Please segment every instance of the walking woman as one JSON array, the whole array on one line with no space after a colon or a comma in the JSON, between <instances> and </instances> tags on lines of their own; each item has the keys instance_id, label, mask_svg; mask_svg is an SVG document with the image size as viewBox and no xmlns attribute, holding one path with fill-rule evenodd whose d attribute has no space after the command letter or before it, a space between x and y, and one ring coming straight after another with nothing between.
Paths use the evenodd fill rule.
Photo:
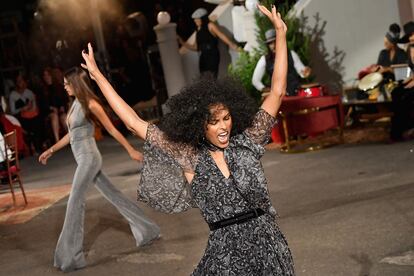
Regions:
<instances>
[{"instance_id":1,"label":"walking woman","mask_svg":"<svg viewBox=\"0 0 414 276\"><path fill-rule=\"evenodd\" d=\"M137 205L125 198L119 190L117 190L101 170L102 159L94 138L94 124L101 124L127 151L132 159L138 161L142 161L142 154L134 149L116 128L112 124L96 95L92 91L87 73L80 68L73 68L66 72L64 82L65 89L70 97L74 95L75 99L69 112L67 122L69 133L67 134L49 149L42 153L39 158L40 163L46 164L47 160L56 152L70 143L72 151L78 166L75 173L67 207L63 228L56 247L54 259L54 266L65 272L85 267L86 263L83 251L83 230L85 206L85 195L92 182L109 202L113 204L127 220L138 246L146 244L159 236L160 232L159 228L154 222L147 218Z\"/></svg>"},{"instance_id":2,"label":"walking woman","mask_svg":"<svg viewBox=\"0 0 414 276\"><path fill-rule=\"evenodd\" d=\"M207 10L203 8L200 8L193 12L192 17L196 26L196 40L194 44L190 44L179 38L179 42L186 48L200 53L199 62L199 69L201 75L208 72L217 77L219 69L220 57L218 45L218 38L235 51L239 50L237 44L233 42L221 31L217 25L209 20Z\"/></svg>"},{"instance_id":3,"label":"walking woman","mask_svg":"<svg viewBox=\"0 0 414 276\"><path fill-rule=\"evenodd\" d=\"M131 131L141 138L145 138L144 153L144 168L138 188L139 198L158 210L166 212L182 212L193 206L199 208L210 229L207 247L203 256L191 275L294 275L293 260L287 243L276 222L276 211L270 200L266 180L260 159L264 152L264 146L268 140L278 110L286 90L287 64L286 27L275 7L271 11L260 5L258 9L271 20L278 34L276 41L275 67L272 77L272 84L270 93L259 110L236 81L228 80L202 79L169 100L170 113L165 116L158 127L143 120L121 99L99 70L95 62L91 45L88 45L88 52L81 53L86 63L81 66L89 70L90 75L96 82L112 107Z\"/></svg>"}]
</instances>

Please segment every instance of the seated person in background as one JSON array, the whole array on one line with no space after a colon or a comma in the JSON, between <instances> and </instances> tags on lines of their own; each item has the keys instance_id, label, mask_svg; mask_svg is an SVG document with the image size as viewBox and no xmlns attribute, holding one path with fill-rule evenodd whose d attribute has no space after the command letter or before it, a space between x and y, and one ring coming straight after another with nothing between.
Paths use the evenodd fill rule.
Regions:
<instances>
[{"instance_id":1,"label":"seated person in background","mask_svg":"<svg viewBox=\"0 0 414 276\"><path fill-rule=\"evenodd\" d=\"M266 72L270 77L272 74L274 65L275 47L276 33L274 29L269 29L265 34L266 41L268 48L268 54L261 57L258 62L255 68L252 79L252 83L254 87L258 90L262 92L268 92L270 87L266 87L262 82L262 78ZM287 87L286 96L293 96L297 95L297 90L300 86L300 79L309 77L311 70L309 67L303 65L303 64L296 52L291 49L288 53L288 64Z\"/></svg>"},{"instance_id":2,"label":"seated person in background","mask_svg":"<svg viewBox=\"0 0 414 276\"><path fill-rule=\"evenodd\" d=\"M4 142L3 131L0 126L0 171L6 170L7 169L7 165L5 163L5 146ZM0 180L0 184L3 184L3 179L1 182ZM9 184L5 182L4 182L4 184Z\"/></svg>"},{"instance_id":3,"label":"seated person in background","mask_svg":"<svg viewBox=\"0 0 414 276\"><path fill-rule=\"evenodd\" d=\"M3 109L0 106L0 122L1 128L3 133L8 133L16 129L17 143L19 155L27 155L28 153L28 149L26 144L24 140L23 131L22 127L20 123L17 118L9 114L4 113Z\"/></svg>"},{"instance_id":4,"label":"seated person in background","mask_svg":"<svg viewBox=\"0 0 414 276\"><path fill-rule=\"evenodd\" d=\"M43 126L40 118L35 95L32 91L27 88L27 80L20 74L16 76L15 83L15 90L12 91L9 97L9 103L11 114L17 117L23 126L23 130L27 133L28 144L32 142L34 146L36 151L39 152L42 150L42 144L43 140L44 132Z\"/></svg>"},{"instance_id":5,"label":"seated person in background","mask_svg":"<svg viewBox=\"0 0 414 276\"><path fill-rule=\"evenodd\" d=\"M394 114L391 120L391 128L390 137L392 141L397 141L410 139L414 138L414 76L406 80L392 91L392 110ZM409 43L407 48L408 64L413 72L414 68L414 22L412 21L407 23L403 26L405 34L399 43Z\"/></svg>"},{"instance_id":6,"label":"seated person in background","mask_svg":"<svg viewBox=\"0 0 414 276\"><path fill-rule=\"evenodd\" d=\"M11 115L4 113L3 108L0 107L0 126L1 132L5 134L10 132L16 129L17 143L19 155L27 155L28 153L28 149L23 136L23 130L20 123L17 118Z\"/></svg>"},{"instance_id":7,"label":"seated person in background","mask_svg":"<svg viewBox=\"0 0 414 276\"><path fill-rule=\"evenodd\" d=\"M53 75L52 69L50 67L46 67L43 71L43 90L42 99L39 99L39 105L41 114L43 118L49 118L53 133L54 139L54 143L60 140L60 134L62 129L66 131L66 109L68 101L68 97L63 88L63 83L59 83Z\"/></svg>"},{"instance_id":8,"label":"seated person in background","mask_svg":"<svg viewBox=\"0 0 414 276\"><path fill-rule=\"evenodd\" d=\"M394 23L390 25L389 30L385 35L384 40L384 47L386 48L380 51L378 59L377 64L372 66L370 72L378 72L382 73L385 79L393 79L393 73L391 65L400 64L404 64L408 62L408 57L406 52L397 45L397 43L400 43L400 28L398 24Z\"/></svg>"}]
</instances>

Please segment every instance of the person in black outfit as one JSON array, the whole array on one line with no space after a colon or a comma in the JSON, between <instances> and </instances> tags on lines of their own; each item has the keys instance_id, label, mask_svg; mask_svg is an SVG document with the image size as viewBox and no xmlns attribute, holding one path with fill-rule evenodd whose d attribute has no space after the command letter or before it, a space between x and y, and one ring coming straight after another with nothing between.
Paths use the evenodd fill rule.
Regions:
<instances>
[{"instance_id":1,"label":"person in black outfit","mask_svg":"<svg viewBox=\"0 0 414 276\"><path fill-rule=\"evenodd\" d=\"M38 100L40 112L45 121L46 117L50 119L50 124L52 128L54 138L54 142L60 141L60 135L61 129L66 129L66 115L67 107L69 100L66 93L64 91L63 84L58 82L56 78L53 75L52 68L46 67L43 71L43 91L42 98Z\"/></svg>"},{"instance_id":2,"label":"person in black outfit","mask_svg":"<svg viewBox=\"0 0 414 276\"><path fill-rule=\"evenodd\" d=\"M203 73L209 72L217 77L218 73L220 58L218 46L218 38L228 45L231 49L235 50L239 50L237 44L233 42L222 32L220 30L218 26L209 20L207 11L203 8L198 8L192 15L197 28L196 35L196 40L194 44L190 44L179 38L179 42L185 47L191 50L198 51L200 52L199 65L200 74L205 74Z\"/></svg>"},{"instance_id":3,"label":"person in black outfit","mask_svg":"<svg viewBox=\"0 0 414 276\"><path fill-rule=\"evenodd\" d=\"M379 54L376 66L373 66L372 71L375 72L379 72L383 74L384 79L394 79L393 73L391 65L399 64L403 64L407 63L408 57L406 52L397 45L400 40L400 32L401 30L398 24L394 23L390 25L389 30L385 35L384 40L384 45L385 49L381 50Z\"/></svg>"},{"instance_id":4,"label":"person in black outfit","mask_svg":"<svg viewBox=\"0 0 414 276\"><path fill-rule=\"evenodd\" d=\"M414 77L411 77L403 82L403 83L393 90L392 95L392 108L394 115L391 121L391 130L390 135L391 141L397 141L414 138ZM399 42L402 43L409 43L407 48L408 64L413 72L414 68L414 22L410 21L403 26L405 35Z\"/></svg>"}]
</instances>

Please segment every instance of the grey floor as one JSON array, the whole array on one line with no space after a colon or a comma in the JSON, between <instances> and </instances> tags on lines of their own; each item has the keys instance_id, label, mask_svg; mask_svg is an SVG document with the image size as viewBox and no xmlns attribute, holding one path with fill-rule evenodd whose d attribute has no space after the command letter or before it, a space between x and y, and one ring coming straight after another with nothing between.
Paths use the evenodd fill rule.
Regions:
<instances>
[{"instance_id":1,"label":"grey floor","mask_svg":"<svg viewBox=\"0 0 414 276\"><path fill-rule=\"evenodd\" d=\"M311 153L299 154L282 154L276 151L268 151L262 160L269 183L269 188L273 202L280 215L279 223L288 240L294 256L297 275L414 275L414 142L393 144L343 145ZM197 209L182 214L170 215L158 213L139 203L149 216L161 226L163 237L151 245L140 248L136 248L127 224L116 211L94 188L88 193L84 243L89 266L72 274L79 275L189 275L201 256L207 241L208 229ZM0 225L0 275L55 275L60 273L52 267L53 252L63 220L67 198L66 197L27 223L18 225ZM69 148L55 155L48 166L41 166L32 158L23 160L23 174L26 190L70 183L74 172L75 164ZM115 184L133 201L136 196L136 185L139 178L137 164L129 160L125 151L113 140L107 138L98 144L104 158L104 170ZM141 142L129 139L139 147Z\"/></svg>"}]
</instances>

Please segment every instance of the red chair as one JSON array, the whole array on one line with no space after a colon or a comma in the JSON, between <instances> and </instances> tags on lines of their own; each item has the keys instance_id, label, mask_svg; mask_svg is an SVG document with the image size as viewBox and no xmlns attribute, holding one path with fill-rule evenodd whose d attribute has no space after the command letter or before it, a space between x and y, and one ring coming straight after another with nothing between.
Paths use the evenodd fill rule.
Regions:
<instances>
[{"instance_id":1,"label":"red chair","mask_svg":"<svg viewBox=\"0 0 414 276\"><path fill-rule=\"evenodd\" d=\"M16 200L14 190L14 183L18 182L26 205L27 204L27 200L23 185L20 176L20 166L19 161L17 140L16 129L11 132L7 133L4 137L4 152L0 153L4 155L4 159L5 169L0 171L0 177L3 181L5 178L8 182L12 194L13 204L15 204Z\"/></svg>"},{"instance_id":2,"label":"red chair","mask_svg":"<svg viewBox=\"0 0 414 276\"><path fill-rule=\"evenodd\" d=\"M16 131L18 149L20 154L25 155L29 155L29 150L24 140L23 130L21 126L13 124L13 123L6 117L10 115L2 114L0 116L0 123L2 124L3 128L6 133L11 132L14 130Z\"/></svg>"}]
</instances>

